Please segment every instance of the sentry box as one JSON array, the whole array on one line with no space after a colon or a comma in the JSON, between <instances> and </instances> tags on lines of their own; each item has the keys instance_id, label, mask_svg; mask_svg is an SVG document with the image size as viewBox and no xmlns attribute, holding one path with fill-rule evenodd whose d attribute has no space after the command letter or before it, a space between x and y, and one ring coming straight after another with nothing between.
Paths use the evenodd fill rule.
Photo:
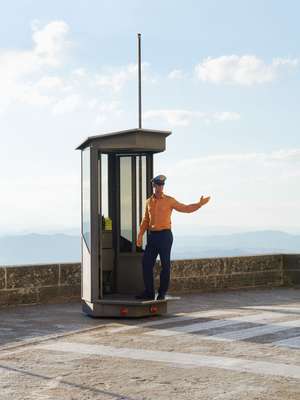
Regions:
<instances>
[{"instance_id":1,"label":"sentry box","mask_svg":"<svg viewBox=\"0 0 300 400\"><path fill-rule=\"evenodd\" d=\"M144 301L135 299L135 295L142 292L144 288L142 274L142 251L145 247L147 239L145 234L142 250L136 247L137 234L144 211L146 198L152 194L151 179L153 175L153 155L166 149L166 137L170 135L170 131L149 130L141 128L88 137L77 149L81 150L81 215L82 293L83 311L92 317L139 317L167 313L167 300L155 301Z\"/></svg>"}]
</instances>

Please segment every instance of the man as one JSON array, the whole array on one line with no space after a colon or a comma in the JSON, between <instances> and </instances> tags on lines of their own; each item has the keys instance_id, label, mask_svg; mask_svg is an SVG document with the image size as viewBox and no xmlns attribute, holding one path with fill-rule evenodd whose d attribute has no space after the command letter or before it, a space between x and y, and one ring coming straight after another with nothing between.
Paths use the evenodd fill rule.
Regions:
<instances>
[{"instance_id":1,"label":"man","mask_svg":"<svg viewBox=\"0 0 300 400\"><path fill-rule=\"evenodd\" d=\"M200 201L196 203L187 205L180 203L172 197L165 195L163 191L166 178L164 175L159 175L151 180L154 190L153 194L146 202L145 213L140 228L137 239L137 247L141 247L143 235L147 229L150 231L145 251L143 257L143 276L145 289L143 293L135 297L141 299L151 300L155 299L155 292L153 274L153 269L159 253L162 266L160 277L160 286L158 292L157 300L164 300L168 289L170 278L170 256L173 239L171 228L171 214L174 209L181 212L190 213L196 211L210 200L210 197L201 197Z\"/></svg>"}]
</instances>

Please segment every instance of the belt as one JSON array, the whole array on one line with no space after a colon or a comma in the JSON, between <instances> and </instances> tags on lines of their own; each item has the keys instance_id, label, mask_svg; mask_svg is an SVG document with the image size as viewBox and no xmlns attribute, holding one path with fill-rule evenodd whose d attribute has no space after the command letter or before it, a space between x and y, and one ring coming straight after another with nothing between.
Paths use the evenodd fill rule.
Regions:
<instances>
[{"instance_id":1,"label":"belt","mask_svg":"<svg viewBox=\"0 0 300 400\"><path fill-rule=\"evenodd\" d=\"M159 230L153 231L155 230L150 230L151 235L152 234L164 232L171 232L171 229L162 229L164 230Z\"/></svg>"}]
</instances>

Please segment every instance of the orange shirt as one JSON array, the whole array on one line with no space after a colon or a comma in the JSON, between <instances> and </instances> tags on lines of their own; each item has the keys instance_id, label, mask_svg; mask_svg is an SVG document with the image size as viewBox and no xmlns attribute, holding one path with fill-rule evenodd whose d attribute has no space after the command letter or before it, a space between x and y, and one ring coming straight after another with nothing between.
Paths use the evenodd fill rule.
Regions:
<instances>
[{"instance_id":1,"label":"orange shirt","mask_svg":"<svg viewBox=\"0 0 300 400\"><path fill-rule=\"evenodd\" d=\"M140 230L139 235L143 235L146 230L157 231L165 229L171 229L171 216L173 209L181 212L190 213L195 211L200 208L200 202L197 203L186 205L179 202L174 198L168 195L162 194L161 198L156 198L154 194L146 200L146 204L144 216L140 226Z\"/></svg>"}]
</instances>

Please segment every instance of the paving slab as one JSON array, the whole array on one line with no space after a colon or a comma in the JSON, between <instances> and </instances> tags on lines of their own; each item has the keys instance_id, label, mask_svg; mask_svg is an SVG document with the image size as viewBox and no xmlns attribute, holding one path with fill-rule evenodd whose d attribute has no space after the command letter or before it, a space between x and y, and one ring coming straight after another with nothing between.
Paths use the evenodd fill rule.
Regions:
<instances>
[{"instance_id":1,"label":"paving slab","mask_svg":"<svg viewBox=\"0 0 300 400\"><path fill-rule=\"evenodd\" d=\"M121 319L93 319L82 314L80 304L45 305L0 309L0 400L22 400L31 399L44 400L110 399L147 400L154 399L259 400L300 400L300 290L277 288L268 290L253 290L184 295L181 300L169 304L169 314L163 317L154 317L131 320Z\"/></svg>"}]
</instances>

